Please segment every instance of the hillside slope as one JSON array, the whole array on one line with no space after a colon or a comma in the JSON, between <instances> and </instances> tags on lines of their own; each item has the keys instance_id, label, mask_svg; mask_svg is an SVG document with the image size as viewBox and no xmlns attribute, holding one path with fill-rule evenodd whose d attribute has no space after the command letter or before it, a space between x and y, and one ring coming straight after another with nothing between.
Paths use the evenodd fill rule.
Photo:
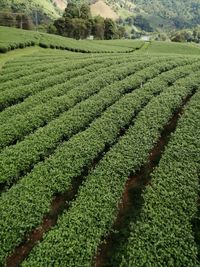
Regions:
<instances>
[{"instance_id":1,"label":"hillside slope","mask_svg":"<svg viewBox=\"0 0 200 267\"><path fill-rule=\"evenodd\" d=\"M160 42L147 42L141 47L141 41L125 40L76 40L59 36L5 27L0 27L0 45L11 49L22 48L0 55L0 213L0 267L92 267L96 266L123 267L200 267L200 240L195 238L200 236L199 178L200 161L198 156L200 151L200 48L187 44ZM85 52L104 52L98 54ZM35 44L35 47L23 48Z\"/></svg>"},{"instance_id":2,"label":"hillside slope","mask_svg":"<svg viewBox=\"0 0 200 267\"><path fill-rule=\"evenodd\" d=\"M104 0L110 7L112 7L119 16L136 15L140 14L147 18L149 22L153 24L154 28L157 27L164 28L169 27L180 28L194 26L200 24L200 0L187 0L189 1L181 0L150 0L152 1L146 0Z\"/></svg>"},{"instance_id":3,"label":"hillside slope","mask_svg":"<svg viewBox=\"0 0 200 267\"><path fill-rule=\"evenodd\" d=\"M40 46L44 48L48 48L66 50L76 52L91 53L91 52L95 53L112 52L124 52L126 53L135 51L140 49L143 45L143 41L123 40L109 40L103 41L77 40L56 35L51 34L47 34L34 31L29 31L7 27L0 27L0 37L1 35L0 44L0 53L5 53L12 50L19 48L24 49L22 48L33 46Z\"/></svg>"},{"instance_id":4,"label":"hillside slope","mask_svg":"<svg viewBox=\"0 0 200 267\"><path fill-rule=\"evenodd\" d=\"M93 15L100 15L104 17L109 17L115 19L119 17L125 17L139 15L139 14L145 17L150 23L154 29L159 28L177 28L192 27L200 24L200 1L198 0L137 0L76 0L76 2L85 2L91 4L91 10ZM14 12L21 12L32 13L36 9L49 16L54 18L59 16L65 8L67 4L67 0L0 0L0 10L11 10Z\"/></svg>"},{"instance_id":5,"label":"hillside slope","mask_svg":"<svg viewBox=\"0 0 200 267\"><path fill-rule=\"evenodd\" d=\"M170 54L191 55L200 56L200 49L199 45L194 45L187 43L163 42L145 42L138 40L77 40L56 35L37 32L35 31L29 31L7 27L0 27L0 60L1 58L1 53L5 53L12 50L19 48L23 49L26 47L34 46L36 47L40 46L44 48L58 49L76 52L91 53L100 53L115 52L126 53L147 54Z\"/></svg>"},{"instance_id":6,"label":"hillside slope","mask_svg":"<svg viewBox=\"0 0 200 267\"><path fill-rule=\"evenodd\" d=\"M0 10L7 10L15 12L20 12L33 13L34 10L39 10L46 14L50 17L58 17L62 12L66 6L68 1L64 0L17 0L1 0L0 3Z\"/></svg>"},{"instance_id":7,"label":"hillside slope","mask_svg":"<svg viewBox=\"0 0 200 267\"><path fill-rule=\"evenodd\" d=\"M104 18L111 18L115 20L119 17L115 11L107 4L104 1L100 0L102 1L97 1L97 2L91 5L91 12L93 16L97 16L99 15Z\"/></svg>"},{"instance_id":8,"label":"hillside slope","mask_svg":"<svg viewBox=\"0 0 200 267\"><path fill-rule=\"evenodd\" d=\"M155 18L160 25L156 25L158 26L165 27L165 24L169 24L172 27L178 28L194 26L200 24L200 0L187 0L189 1L181 0L116 0L118 1L110 0L105 1L112 6L116 11L120 12L120 9L125 9L135 14L141 14L147 17L150 21L155 22Z\"/></svg>"}]
</instances>

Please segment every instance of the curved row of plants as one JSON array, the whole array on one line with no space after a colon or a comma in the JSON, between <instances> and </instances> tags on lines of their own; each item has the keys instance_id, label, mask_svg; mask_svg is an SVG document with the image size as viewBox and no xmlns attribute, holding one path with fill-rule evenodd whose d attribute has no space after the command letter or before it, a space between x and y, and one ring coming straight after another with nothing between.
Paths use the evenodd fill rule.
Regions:
<instances>
[{"instance_id":1,"label":"curved row of plants","mask_svg":"<svg viewBox=\"0 0 200 267\"><path fill-rule=\"evenodd\" d=\"M135 173L148 159L149 153L158 139L164 127L172 116L176 109L180 107L185 99L190 95L200 82L199 76L200 71L166 90L156 97L152 99L149 103L139 114L136 119L134 124L120 140L104 157L93 172L89 175L84 183L79 190L78 196L69 210L63 213L55 227L47 233L41 243L36 246L21 266L41 266L45 265L52 266L92 266L92 260L102 239L110 230L116 217L119 203L127 180L131 172ZM108 133L116 130L112 124L113 118L107 122ZM82 155L87 148L83 144L77 147ZM59 187L63 183L66 176L66 173L59 182ZM88 136L92 141L94 136ZM124 110L124 105L120 113ZM96 143L91 141L90 144ZM100 131L96 128L96 132ZM95 146L97 146L98 140Z\"/></svg>"},{"instance_id":2,"label":"curved row of plants","mask_svg":"<svg viewBox=\"0 0 200 267\"><path fill-rule=\"evenodd\" d=\"M18 62L17 68L8 68L1 72L0 80L1 86L5 87L4 83L9 85L14 79L14 81L16 85L16 80L21 80L24 85L26 83L23 80L25 76L27 80L30 76L33 76L40 73L40 74L45 71L48 72L53 69L56 71L57 68L59 68L64 65L68 71L69 69L70 71L69 67L74 61L67 59L62 59L54 61L53 60L49 60L49 62L44 62L44 63L40 61L40 64L30 65L32 66L28 66L25 64L19 64ZM36 76L36 79L40 79L40 77ZM82 59L85 60L87 63L87 59Z\"/></svg>"},{"instance_id":3,"label":"curved row of plants","mask_svg":"<svg viewBox=\"0 0 200 267\"><path fill-rule=\"evenodd\" d=\"M198 91L192 98L184 111L183 117L179 121L176 131L171 138L169 143L160 161L159 165L151 175L152 180L150 185L146 189L143 194L144 204L139 221L131 226L131 232L127 249L127 255L124 255L126 260L120 266L146 266L171 267L169 266L192 267L199 266L197 259L197 248L194 239L191 222L197 211L197 204L198 200L200 161L199 162L200 148L200 83L198 83L199 88Z\"/></svg>"},{"instance_id":4,"label":"curved row of plants","mask_svg":"<svg viewBox=\"0 0 200 267\"><path fill-rule=\"evenodd\" d=\"M46 157L49 153L55 149L62 140L70 137L88 125L96 116L100 115L102 111L117 100L124 94L138 87L141 83L145 83L148 80L156 76L161 72L166 71L180 64L187 64L181 60L181 61L165 63L161 64L161 63L156 64L152 67L147 67L131 76L121 81L117 81L109 86L103 88L100 92L95 94L84 101L83 101L70 110L64 113L58 118L54 120L44 127L39 129L33 134L27 137L21 142L13 146L5 148L0 155L2 165L0 162L0 183L4 182L9 183L19 178L20 175L25 172L42 158ZM88 88L87 84L85 87Z\"/></svg>"},{"instance_id":5,"label":"curved row of plants","mask_svg":"<svg viewBox=\"0 0 200 267\"><path fill-rule=\"evenodd\" d=\"M80 64L75 63L76 67L70 71L66 71L66 69L62 67L62 73L60 70L59 72L55 74L52 69L52 74L48 73L42 73L42 79L38 81L34 79L33 80L35 81L29 81L29 85L19 85L19 80L16 87L15 88L13 83L11 87L12 88L6 87L7 90L3 91L0 96L0 109L2 110L11 105L13 105L23 101L28 97L37 93L49 87L54 85L59 84L66 82L66 80L75 77L77 77L77 75L82 75L87 74L87 73L92 71L92 67L87 64L90 64L85 62L83 63L85 67L80 69ZM118 59L120 60L116 60L116 61L125 63L123 59ZM68 65L68 66L70 70L70 66ZM75 68L78 67L78 69ZM93 62L92 60L91 63Z\"/></svg>"},{"instance_id":6,"label":"curved row of plants","mask_svg":"<svg viewBox=\"0 0 200 267\"><path fill-rule=\"evenodd\" d=\"M124 55L120 57L113 55L112 56L108 55L104 58L100 56L96 57L95 58L91 56L86 58L84 57L79 57L78 59L74 58L69 58L64 55L63 54L61 58L57 57L54 60L50 55L48 61L43 62L42 58L37 62L30 60L33 57L27 58L27 57L22 61L17 60L6 63L1 71L1 78L0 76L1 87L5 88L7 86L11 87L17 85L16 79L22 80L20 85L24 84L28 84L30 78L32 78L31 82L37 80L44 78L43 77L41 72L46 71L47 75L50 74L52 75L52 70L55 70L55 74L63 71L62 67L64 64L65 71L69 71L74 69L76 65L73 65L76 63L77 65L80 64L80 68L91 64L98 63L106 63L107 60L123 58L125 59L129 57ZM137 57L134 57L135 62L137 59ZM8 69L8 63L10 67ZM10 66L11 62L13 64ZM130 55L129 58L130 60Z\"/></svg>"},{"instance_id":7,"label":"curved row of plants","mask_svg":"<svg viewBox=\"0 0 200 267\"><path fill-rule=\"evenodd\" d=\"M35 65L36 64L41 64L41 62L46 63L56 62L58 61L62 62L62 60L68 60L66 59L73 60L85 59L94 58L100 58L104 59L118 56L118 57L122 57L127 56L132 57L133 55L120 54L116 53L108 54L99 54L94 56L93 54L89 54L87 55L78 53L74 53L59 51L59 53L52 50L51 51L47 50L46 49L46 54L44 50L42 53L38 52L18 58L8 61L3 67L1 71L2 72L11 71L15 68L19 70L20 66L24 65L30 68L30 67ZM142 55L138 54L134 54L134 58L142 57Z\"/></svg>"},{"instance_id":8,"label":"curved row of plants","mask_svg":"<svg viewBox=\"0 0 200 267\"><path fill-rule=\"evenodd\" d=\"M36 44L36 42L34 41L22 41L18 43L12 43L6 44L0 43L0 53L6 53L12 50L14 50L20 48L20 49L28 47L35 46Z\"/></svg>"},{"instance_id":9,"label":"curved row of plants","mask_svg":"<svg viewBox=\"0 0 200 267\"><path fill-rule=\"evenodd\" d=\"M79 87L71 90L64 95L59 97L56 97L52 99L44 105L42 104L37 106L25 114L13 117L9 121L4 124L0 126L0 148L4 147L11 144L16 141L24 138L24 136L32 132L36 129L46 124L58 116L62 113L75 105L79 102L87 98L91 95L97 93L101 88L114 82L115 81L119 81L134 73L142 68L146 66L151 65L152 61L148 61L148 63L144 62L138 63L122 63L118 65L116 64L113 69L103 75L97 77L86 84Z\"/></svg>"},{"instance_id":10,"label":"curved row of plants","mask_svg":"<svg viewBox=\"0 0 200 267\"><path fill-rule=\"evenodd\" d=\"M48 48L64 50L75 52L88 53L112 53L116 52L121 53L129 53L134 51L139 48L143 45L143 41L132 41L129 46L123 46L123 42L119 43L116 39L117 46L113 44L116 41L103 43L99 42L100 43L87 40L77 40L56 35L41 33L33 31L26 31L19 29L15 29L7 27L0 27L0 33L2 37L2 40L0 40L0 53L5 53L12 50L19 48L23 48L31 46L38 45L44 48Z\"/></svg>"},{"instance_id":11,"label":"curved row of plants","mask_svg":"<svg viewBox=\"0 0 200 267\"><path fill-rule=\"evenodd\" d=\"M77 61L73 61L69 62L68 60L64 60L56 65L52 64L49 64L49 68L47 69L43 72L39 71L40 72L35 72L34 70L37 65L36 65L32 68L32 72L30 72L30 75L27 75L19 77L19 79L9 80L0 84L0 91L14 91L19 88L23 86L31 84L32 86L38 82L38 81L42 82L44 79L44 85L47 78L48 77L53 77L60 74L65 74L68 72L76 70L80 70L85 67L86 67L91 64L98 63L103 63L104 60L100 58L100 59L91 58L89 59L82 59Z\"/></svg>"},{"instance_id":12,"label":"curved row of plants","mask_svg":"<svg viewBox=\"0 0 200 267\"><path fill-rule=\"evenodd\" d=\"M121 128L128 124L135 115L154 95L154 89L158 81L154 83L149 83L149 87L143 90L140 88L130 96L125 97L107 110L100 118L93 122L87 130L72 137L69 141L65 142L57 149L55 154L36 166L31 173L21 179L17 184L10 188L7 192L3 193L0 199L1 219L1 231L2 243L0 256L2 263L8 254L23 240L25 234L33 228L38 226L41 222L44 214L48 212L50 203L55 193L65 191L69 189L71 185L72 179L81 174L84 168L90 164L104 149L107 144L112 144L118 136ZM135 77L124 85L124 90L121 84L117 87L120 93L121 86L122 88L121 93L135 89L133 85L137 80L136 86L140 85L143 80L144 83L148 76L153 78L153 69L155 74L157 66L149 68L148 72L142 76ZM102 100L112 99L112 96L115 92L114 87L110 86L110 90L102 96ZM82 115L77 123L84 119L84 115L88 109L86 105L82 107ZM47 136L42 141L43 143L48 142L49 138L55 134L57 129L54 124L54 131L51 136ZM167 68L167 64L159 63L163 70ZM96 110L94 117L98 116L98 110ZM160 90L160 86L157 86L157 94ZM74 116L75 112L71 118L75 124ZM91 113L94 108L92 100ZM31 145L27 150L35 148ZM80 129L85 126L80 124ZM86 126L89 124L86 118ZM19 169L23 161L20 161ZM29 158L24 159L29 161ZM95 100L98 101L99 97ZM91 117L90 111L89 116ZM73 128L77 127L74 125Z\"/></svg>"},{"instance_id":13,"label":"curved row of plants","mask_svg":"<svg viewBox=\"0 0 200 267\"><path fill-rule=\"evenodd\" d=\"M52 86L53 87L48 87L34 95L31 96L25 99L23 102L9 107L0 113L0 124L3 124L7 122L14 116L22 115L28 112L32 109L39 105L44 104L51 100L52 98L62 96L66 94L73 89L78 88L82 85L88 83L94 79L95 79L100 75L104 75L109 72L112 66L111 64L115 65L115 61L109 62L111 61L106 61L105 63L99 64L100 63L88 66L88 70L92 70L93 71L88 71L86 74L74 77L60 84ZM118 65L120 68L120 63Z\"/></svg>"},{"instance_id":14,"label":"curved row of plants","mask_svg":"<svg viewBox=\"0 0 200 267\"><path fill-rule=\"evenodd\" d=\"M52 84L48 87L48 82L46 78L34 83L35 85L42 89L26 98L24 101L9 107L3 110L0 114L0 120L1 124L5 122L14 115L19 114L26 112L35 105L43 103L47 102L50 99L57 96L61 96L70 91L73 87L80 83L82 78L82 84L88 81L89 78L94 79L95 75L100 75L109 71L112 65L120 66L120 64L124 64L124 59L112 59L105 62L95 62L91 64L85 66L81 69L78 69L74 71L69 71L67 75L64 73L60 73L60 83L59 80L59 76L56 75L58 82L57 84ZM69 77L68 79L63 78L68 75ZM26 86L22 86L22 88L27 88ZM70 72L73 75L70 77ZM21 86L17 91L20 91ZM32 84L30 87L32 88ZM38 98L41 97L41 99ZM19 82L20 84L20 79Z\"/></svg>"},{"instance_id":15,"label":"curved row of plants","mask_svg":"<svg viewBox=\"0 0 200 267\"><path fill-rule=\"evenodd\" d=\"M29 69L36 65L43 64L48 64L65 61L68 60L73 60L71 59L78 60L83 58L87 59L92 57L92 55L84 56L81 53L81 56L77 56L80 54L75 54L75 56L74 57L68 56L68 53L61 52L63 53L60 56L55 54L53 50L52 53L48 54L44 59L39 53L31 54L31 56L23 56L19 58L17 57L16 59L10 60L4 64L1 70L1 74L6 75L8 72L13 73L16 71L20 71L22 67L23 68ZM100 54L99 53L98 58L102 55ZM113 56L115 55L114 53ZM36 56L39 55L41 56Z\"/></svg>"},{"instance_id":16,"label":"curved row of plants","mask_svg":"<svg viewBox=\"0 0 200 267\"><path fill-rule=\"evenodd\" d=\"M60 36L46 35L48 34L42 35L41 33L41 39L39 43L40 46L44 48L49 48L66 50L75 52L88 53L112 53L116 52L121 53L128 53L133 52L138 49L142 46L144 42L142 41L135 41L129 42L129 46L123 44L126 44L126 41L119 44L118 40L111 42L108 41L104 42L98 41L100 42L86 41L82 40L78 41L68 38L58 37ZM116 43L118 45L115 45L115 41Z\"/></svg>"}]
</instances>

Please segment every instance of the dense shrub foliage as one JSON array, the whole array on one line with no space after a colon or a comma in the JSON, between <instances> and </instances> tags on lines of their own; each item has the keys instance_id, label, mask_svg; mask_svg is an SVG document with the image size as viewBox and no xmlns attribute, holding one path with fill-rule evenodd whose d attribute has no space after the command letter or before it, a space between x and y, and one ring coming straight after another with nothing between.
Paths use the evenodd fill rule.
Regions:
<instances>
[{"instance_id":1,"label":"dense shrub foliage","mask_svg":"<svg viewBox=\"0 0 200 267\"><path fill-rule=\"evenodd\" d=\"M125 231L128 237L114 267L138 266L195 267L199 266L198 257L199 249L198 232L193 224L198 215L199 174L200 166L199 158L200 96L200 62L197 47L192 48L188 45L166 44L162 46L161 42L145 43L119 40L84 42L58 37L39 35L47 46L57 46L56 40L60 40L61 47L68 45L78 52L44 49L33 49L33 53L13 58L1 66L0 73L0 212L0 266L9 265L9 257L20 247L23 253L27 249L26 238L30 243L29 233L46 232L41 238L34 236L38 241L25 258L22 254L20 266L62 266L73 267L94 266L97 262L96 257L102 245L104 250L113 248L104 246L114 231L118 215L127 212L125 200L122 206L122 196L128 189L127 182L135 183L135 175L140 175L141 183L147 174L141 171L145 165L151 164L153 148L159 150L161 157L153 163L156 167L148 174L150 182L140 196L144 202L137 216L130 214L130 227L119 229ZM174 132L166 130L174 119L178 121ZM50 218L56 225L48 230L43 226ZM61 198L70 196L62 210L59 205ZM159 140L165 146L163 150L156 146ZM14 41L8 33L7 46ZM31 32L25 39L31 41L33 37ZM36 33L35 38L36 45L41 41ZM129 52L137 47L139 51ZM163 135L168 143L164 144ZM190 51L190 55L185 55L186 51Z\"/></svg>"}]
</instances>

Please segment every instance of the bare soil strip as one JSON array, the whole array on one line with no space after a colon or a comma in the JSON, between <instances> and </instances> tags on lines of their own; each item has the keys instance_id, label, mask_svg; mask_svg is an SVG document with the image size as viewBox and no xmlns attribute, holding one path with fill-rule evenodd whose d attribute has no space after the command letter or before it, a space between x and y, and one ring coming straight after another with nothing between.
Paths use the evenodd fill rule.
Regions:
<instances>
[{"instance_id":1,"label":"bare soil strip","mask_svg":"<svg viewBox=\"0 0 200 267\"><path fill-rule=\"evenodd\" d=\"M7 258L5 266L8 267L18 267L24 260L29 254L38 241L42 241L44 234L53 228L57 223L59 217L62 213L70 208L70 203L75 200L80 186L86 180L89 173L95 168L98 163L110 149L113 145L117 143L119 139L124 135L130 126L131 122L119 130L119 137L114 140L112 144L106 144L104 149L92 163L83 170L82 174L78 177L74 178L73 183L70 190L62 194L55 195L53 200L50 206L50 212L44 216L43 220L40 226L28 233L21 244L17 247L15 249L11 255Z\"/></svg>"},{"instance_id":2,"label":"bare soil strip","mask_svg":"<svg viewBox=\"0 0 200 267\"><path fill-rule=\"evenodd\" d=\"M135 115L128 124L119 131L118 139L117 137L112 144L106 144L104 149L92 163L84 169L81 176L75 178L71 187L71 189L64 193L55 195L50 207L50 212L46 215L44 217L41 225L27 234L23 241L13 252L7 259L5 267L18 267L29 254L38 241L42 241L44 235L55 226L60 215L70 207L70 203L75 200L80 186L85 180L90 172L95 168L98 163L110 149L126 132L134 120ZM114 229L118 231L123 228L124 218L133 205L131 190L135 190L140 184L140 191L139 195L141 195L141 191L148 182L143 177L149 177L149 174L157 164L162 153L165 145L168 141L170 135L175 129L179 117L182 113L184 105L188 102L191 96L185 100L183 105L177 111L167 125L160 139L155 147L150 154L149 160L148 164L144 166L138 174L129 177L122 199L119 205L119 211L117 219L114 225ZM100 267L107 261L110 252L113 249L115 240L115 234L111 233L106 239L106 244L101 245L94 264L95 267Z\"/></svg>"},{"instance_id":3,"label":"bare soil strip","mask_svg":"<svg viewBox=\"0 0 200 267\"><path fill-rule=\"evenodd\" d=\"M165 127L159 139L154 147L151 151L149 155L149 159L147 163L135 174L131 174L128 179L125 189L120 202L118 206L118 214L116 220L113 225L113 230L106 238L102 240L102 243L99 248L93 263L93 267L117 267L122 259L118 259L120 253L119 252L125 249L126 245L129 235L129 228L130 222L136 222L140 214L141 209L143 204L142 193L145 188L150 182L150 175L158 164L161 158L165 148L169 141L171 134L175 132L178 121L182 114L183 114L185 105L188 103L194 93L189 96L184 100L182 105L176 111ZM200 218L198 221L197 229L200 229ZM198 237L200 242L200 234Z\"/></svg>"},{"instance_id":4,"label":"bare soil strip","mask_svg":"<svg viewBox=\"0 0 200 267\"><path fill-rule=\"evenodd\" d=\"M197 244L198 252L198 259L200 262L200 195L199 193L198 206L198 211L192 223L194 236L196 244Z\"/></svg>"}]
</instances>

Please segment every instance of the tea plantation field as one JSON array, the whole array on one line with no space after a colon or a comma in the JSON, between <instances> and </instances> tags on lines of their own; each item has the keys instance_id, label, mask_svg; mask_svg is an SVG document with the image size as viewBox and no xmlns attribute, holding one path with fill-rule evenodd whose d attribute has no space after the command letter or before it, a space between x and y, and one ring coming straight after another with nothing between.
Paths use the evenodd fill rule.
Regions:
<instances>
[{"instance_id":1,"label":"tea plantation field","mask_svg":"<svg viewBox=\"0 0 200 267\"><path fill-rule=\"evenodd\" d=\"M56 36L0 27L0 57L0 227L0 266L8 266L39 267L44 266L83 267L200 267L200 223L199 190L200 156L200 47L186 44L123 40L101 41L79 41Z\"/></svg>"}]
</instances>

